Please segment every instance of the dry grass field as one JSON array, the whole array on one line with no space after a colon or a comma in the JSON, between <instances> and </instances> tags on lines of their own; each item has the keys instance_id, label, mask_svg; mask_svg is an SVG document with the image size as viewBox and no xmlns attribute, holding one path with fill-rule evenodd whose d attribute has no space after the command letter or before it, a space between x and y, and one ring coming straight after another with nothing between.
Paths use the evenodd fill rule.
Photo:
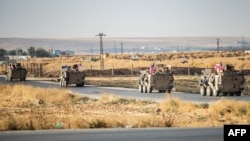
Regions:
<instances>
[{"instance_id":1,"label":"dry grass field","mask_svg":"<svg viewBox=\"0 0 250 141\"><path fill-rule=\"evenodd\" d=\"M188 74L187 69L190 66L191 70L190 74L200 73L199 69L206 68L213 68L214 65L222 62L222 64L230 64L234 65L236 70L241 70L249 75L250 63L248 63L250 59L250 54L239 51L222 51L218 53L211 51L209 52L190 52L170 53L148 54L139 55L139 60L133 60L130 58L134 55L130 54L116 55L112 54L108 55L104 60L104 69L106 70L101 73L95 74L91 74L95 76L106 75L111 75L111 69L114 69L114 75L120 75L127 74L131 75L131 70L133 69L134 75L138 74L140 69L148 68L153 61L156 64L160 64L171 65L173 69L173 73L177 75L181 73L182 74ZM90 59L90 55L78 55L74 56L68 56L52 58L32 58L26 61L21 61L24 67L30 66L30 64L34 63L38 64L42 64L43 69L42 70L43 76L47 76L58 77L60 68L63 65L70 65L82 63L83 69L87 72L91 72L88 70L100 70L100 65L99 56L94 56ZM184 58L188 59L186 63L181 63L180 60ZM2 67L0 71L1 73L6 68ZM178 69L176 68L182 68L182 72ZM191 68L198 68L198 70L194 69Z\"/></svg>"},{"instance_id":2,"label":"dry grass field","mask_svg":"<svg viewBox=\"0 0 250 141\"><path fill-rule=\"evenodd\" d=\"M38 88L20 84L16 85L6 85L0 84L0 130L4 131L9 130L29 130L52 129L72 129L95 128L131 128L154 127L221 127L225 124L250 124L250 103L246 102L221 99L213 103L195 103L185 102L175 97L171 97L166 93L166 100L159 103L152 101L144 101L132 99L128 99L120 98L110 93L104 93L100 99L93 99L75 94L65 89L52 89Z\"/></svg>"}]
</instances>

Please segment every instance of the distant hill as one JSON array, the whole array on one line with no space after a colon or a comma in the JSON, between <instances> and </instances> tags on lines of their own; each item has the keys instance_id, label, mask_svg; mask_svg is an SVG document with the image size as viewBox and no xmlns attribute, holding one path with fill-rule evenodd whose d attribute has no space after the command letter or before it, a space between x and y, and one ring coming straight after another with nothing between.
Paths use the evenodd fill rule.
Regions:
<instances>
[{"instance_id":1,"label":"distant hill","mask_svg":"<svg viewBox=\"0 0 250 141\"><path fill-rule=\"evenodd\" d=\"M244 41L241 45L242 37L172 37L150 38L117 38L103 37L103 45L105 53L121 53L121 43L123 43L123 53L143 53L148 52L155 53L159 52L196 51L217 50L217 38L221 39L220 40L220 49L223 50L248 49L250 49L250 37L244 37ZM100 42L98 37L94 37L92 38L80 38L58 39L34 38L0 38L0 48L7 49L5 50L20 48L26 51L31 45L37 48L41 47L48 50L52 48L62 50L70 50L75 51L76 54L100 54Z\"/></svg>"}]
</instances>

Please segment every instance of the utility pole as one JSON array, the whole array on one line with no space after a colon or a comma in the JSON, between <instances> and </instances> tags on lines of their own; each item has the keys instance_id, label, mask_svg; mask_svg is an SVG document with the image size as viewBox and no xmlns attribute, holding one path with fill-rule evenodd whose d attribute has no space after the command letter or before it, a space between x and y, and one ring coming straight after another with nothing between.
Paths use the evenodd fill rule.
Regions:
<instances>
[{"instance_id":1,"label":"utility pole","mask_svg":"<svg viewBox=\"0 0 250 141\"><path fill-rule=\"evenodd\" d=\"M121 41L121 54L123 54L123 43Z\"/></svg>"},{"instance_id":2,"label":"utility pole","mask_svg":"<svg viewBox=\"0 0 250 141\"><path fill-rule=\"evenodd\" d=\"M16 64L19 57L18 56L18 49L16 47L16 55L15 62Z\"/></svg>"},{"instance_id":3,"label":"utility pole","mask_svg":"<svg viewBox=\"0 0 250 141\"><path fill-rule=\"evenodd\" d=\"M243 54L243 61L244 59L245 54L244 56L245 52L244 39L242 35L241 39L242 37L242 41L240 42L242 42Z\"/></svg>"},{"instance_id":4,"label":"utility pole","mask_svg":"<svg viewBox=\"0 0 250 141\"><path fill-rule=\"evenodd\" d=\"M114 40L114 51L116 57L116 42Z\"/></svg>"},{"instance_id":5,"label":"utility pole","mask_svg":"<svg viewBox=\"0 0 250 141\"><path fill-rule=\"evenodd\" d=\"M219 51L219 46L220 40L221 39L217 38L217 54Z\"/></svg>"},{"instance_id":6,"label":"utility pole","mask_svg":"<svg viewBox=\"0 0 250 141\"><path fill-rule=\"evenodd\" d=\"M97 35L95 36L100 36L100 69L103 70L104 68L104 64L103 53L103 49L102 36L107 36L105 34L101 33L100 33Z\"/></svg>"}]
</instances>

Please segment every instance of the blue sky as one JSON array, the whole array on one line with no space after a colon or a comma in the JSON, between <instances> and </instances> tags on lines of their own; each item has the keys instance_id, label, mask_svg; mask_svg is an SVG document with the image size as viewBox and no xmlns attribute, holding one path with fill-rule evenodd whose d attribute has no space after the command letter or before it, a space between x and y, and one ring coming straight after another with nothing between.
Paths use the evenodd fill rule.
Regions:
<instances>
[{"instance_id":1,"label":"blue sky","mask_svg":"<svg viewBox=\"0 0 250 141\"><path fill-rule=\"evenodd\" d=\"M79 38L92 37L101 32L107 34L107 37L168 37L191 36L250 36L250 0L0 0L0 37L10 37L43 38Z\"/></svg>"}]
</instances>

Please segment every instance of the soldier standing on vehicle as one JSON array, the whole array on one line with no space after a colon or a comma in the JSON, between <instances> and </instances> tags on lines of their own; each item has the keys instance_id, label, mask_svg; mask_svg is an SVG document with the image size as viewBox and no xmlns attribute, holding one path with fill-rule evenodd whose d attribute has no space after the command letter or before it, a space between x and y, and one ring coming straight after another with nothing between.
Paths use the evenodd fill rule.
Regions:
<instances>
[{"instance_id":1,"label":"soldier standing on vehicle","mask_svg":"<svg viewBox=\"0 0 250 141\"><path fill-rule=\"evenodd\" d=\"M214 67L214 68L217 72L217 73L225 71L224 70L224 69L222 65L222 63L218 63L220 64L216 64Z\"/></svg>"},{"instance_id":2,"label":"soldier standing on vehicle","mask_svg":"<svg viewBox=\"0 0 250 141\"><path fill-rule=\"evenodd\" d=\"M12 64L9 64L8 68L8 72L9 71L13 70L13 68Z\"/></svg>"},{"instance_id":3,"label":"soldier standing on vehicle","mask_svg":"<svg viewBox=\"0 0 250 141\"><path fill-rule=\"evenodd\" d=\"M151 75L155 73L156 69L156 68L154 61L150 67L149 71Z\"/></svg>"},{"instance_id":4,"label":"soldier standing on vehicle","mask_svg":"<svg viewBox=\"0 0 250 141\"><path fill-rule=\"evenodd\" d=\"M78 65L78 71L82 71L82 63L81 63L79 64Z\"/></svg>"}]
</instances>

